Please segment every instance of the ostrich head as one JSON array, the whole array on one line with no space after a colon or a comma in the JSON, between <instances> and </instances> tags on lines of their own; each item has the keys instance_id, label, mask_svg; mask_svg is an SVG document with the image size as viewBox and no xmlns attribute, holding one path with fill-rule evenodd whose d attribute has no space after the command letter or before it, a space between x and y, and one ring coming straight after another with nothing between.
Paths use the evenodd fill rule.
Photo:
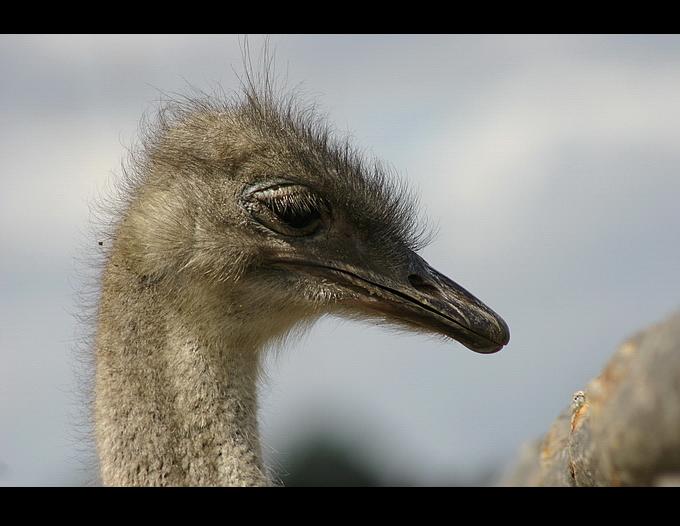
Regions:
<instances>
[{"instance_id":1,"label":"ostrich head","mask_svg":"<svg viewBox=\"0 0 680 526\"><path fill-rule=\"evenodd\" d=\"M292 327L328 313L373 320L447 336L480 353L493 353L509 342L508 327L498 315L455 282L433 269L416 252L423 237L417 221L416 204L411 193L380 164L366 162L345 140L338 140L311 108L299 108L292 98L280 103L268 90L247 89L245 99L223 103L207 98L168 105L145 142L143 153L134 166L143 177L134 193L121 235L124 252L143 280L168 284L178 308L191 312L210 332L216 326L229 332L229 337L259 337L264 341L287 334Z\"/></svg>"}]
</instances>

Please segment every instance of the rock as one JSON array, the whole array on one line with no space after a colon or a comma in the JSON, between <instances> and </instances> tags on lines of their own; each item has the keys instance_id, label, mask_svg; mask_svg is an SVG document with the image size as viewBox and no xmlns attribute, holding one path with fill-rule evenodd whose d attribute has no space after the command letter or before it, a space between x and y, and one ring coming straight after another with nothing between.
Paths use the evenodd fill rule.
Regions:
<instances>
[{"instance_id":1,"label":"rock","mask_svg":"<svg viewBox=\"0 0 680 526\"><path fill-rule=\"evenodd\" d=\"M513 468L501 481L502 485L576 486L677 485L680 471L680 311L663 322L633 336L619 348L600 375L589 383L585 389L574 394L571 404L559 416L543 439L523 448Z\"/></svg>"}]
</instances>

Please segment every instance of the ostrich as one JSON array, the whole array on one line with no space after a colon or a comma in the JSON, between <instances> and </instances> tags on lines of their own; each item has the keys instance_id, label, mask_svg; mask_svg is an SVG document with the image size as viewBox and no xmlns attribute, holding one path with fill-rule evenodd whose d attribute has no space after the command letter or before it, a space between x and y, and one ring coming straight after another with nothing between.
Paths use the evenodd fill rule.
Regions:
<instances>
[{"instance_id":1,"label":"ostrich","mask_svg":"<svg viewBox=\"0 0 680 526\"><path fill-rule=\"evenodd\" d=\"M272 481L262 460L258 435L256 390L262 351L327 314L366 319L446 336L479 353L494 353L509 342L509 328L497 314L456 283L433 269L416 253L423 239L412 194L379 163L366 161L345 139L340 139L312 108L299 105L295 96L280 96L269 82L253 81L250 75L234 97L199 96L166 103L125 171L124 205L118 209L106 250L96 317L94 427L102 482L106 485L270 485Z\"/></svg>"}]
</instances>

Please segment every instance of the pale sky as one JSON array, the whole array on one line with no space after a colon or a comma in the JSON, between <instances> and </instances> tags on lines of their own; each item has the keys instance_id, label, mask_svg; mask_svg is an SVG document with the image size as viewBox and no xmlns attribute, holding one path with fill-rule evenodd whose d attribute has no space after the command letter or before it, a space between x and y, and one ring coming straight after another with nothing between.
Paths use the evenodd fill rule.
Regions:
<instances>
[{"instance_id":1,"label":"pale sky","mask_svg":"<svg viewBox=\"0 0 680 526\"><path fill-rule=\"evenodd\" d=\"M680 307L680 212L680 36L342 36L277 36L271 36L280 72L319 104L339 130L351 133L357 145L388 162L418 189L425 214L440 228L434 242L421 253L430 264L464 286L503 316L511 328L511 345L496 355L473 354L458 344L335 319L323 320L304 338L267 363L269 381L262 388L261 426L268 460L280 464L305 434L323 428L362 449L364 457L385 473L405 473L415 481L429 483L507 463L522 442L542 434L577 390L598 373L621 340ZM152 110L160 92L186 92L187 83L210 91L219 82L227 92L236 87L241 55L236 36L57 36L0 36L0 242L0 484L80 484L86 477L78 428L75 370L87 376L85 365L73 363L73 346L78 337L76 293L82 286L90 205L119 171L125 148L134 142L142 113Z\"/></svg>"}]
</instances>

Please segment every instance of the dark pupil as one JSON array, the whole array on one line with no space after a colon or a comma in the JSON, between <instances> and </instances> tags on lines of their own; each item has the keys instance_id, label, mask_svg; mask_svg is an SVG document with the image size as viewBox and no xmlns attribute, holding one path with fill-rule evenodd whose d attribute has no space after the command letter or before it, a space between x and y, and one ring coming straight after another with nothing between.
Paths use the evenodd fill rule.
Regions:
<instances>
[{"instance_id":1,"label":"dark pupil","mask_svg":"<svg viewBox=\"0 0 680 526\"><path fill-rule=\"evenodd\" d=\"M277 216L288 225L294 228L305 228L320 220L320 213L317 209L305 210L297 209L289 207L284 207L281 209L276 210Z\"/></svg>"}]
</instances>

